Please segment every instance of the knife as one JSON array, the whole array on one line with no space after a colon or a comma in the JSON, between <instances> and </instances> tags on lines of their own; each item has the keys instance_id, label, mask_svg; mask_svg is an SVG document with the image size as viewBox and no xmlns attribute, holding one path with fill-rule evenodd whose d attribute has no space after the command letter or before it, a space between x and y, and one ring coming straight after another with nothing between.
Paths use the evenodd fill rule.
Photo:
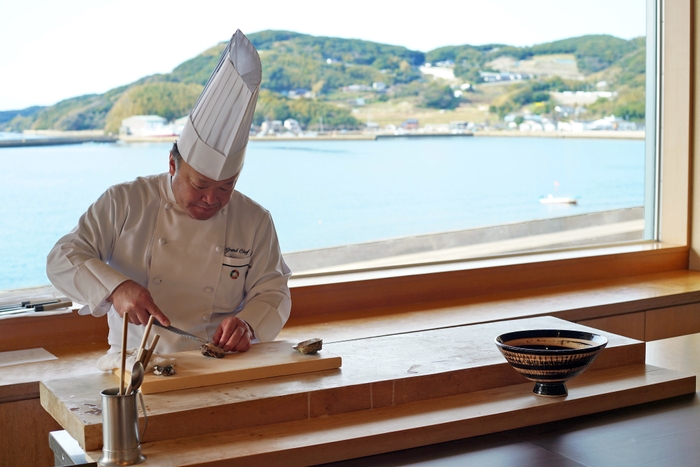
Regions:
<instances>
[{"instance_id":1,"label":"knife","mask_svg":"<svg viewBox=\"0 0 700 467\"><path fill-rule=\"evenodd\" d=\"M15 304L4 305L0 305L0 311L5 310L14 310L22 308L32 308L39 305L46 305L54 303L58 303L62 301L69 300L65 297L58 299L45 299L33 301L29 300L25 301Z\"/></svg>"},{"instance_id":2,"label":"knife","mask_svg":"<svg viewBox=\"0 0 700 467\"><path fill-rule=\"evenodd\" d=\"M169 331L184 337L194 340L203 344L208 344L211 342L207 340L185 331L174 326L165 326L156 320L153 320L153 324L161 328Z\"/></svg>"},{"instance_id":3,"label":"knife","mask_svg":"<svg viewBox=\"0 0 700 467\"><path fill-rule=\"evenodd\" d=\"M17 314L29 312L33 312L50 311L62 308L72 307L72 303L69 299L68 301L57 301L52 303L42 304L37 304L22 306L17 305L13 308L6 308L0 309L0 314Z\"/></svg>"}]
</instances>

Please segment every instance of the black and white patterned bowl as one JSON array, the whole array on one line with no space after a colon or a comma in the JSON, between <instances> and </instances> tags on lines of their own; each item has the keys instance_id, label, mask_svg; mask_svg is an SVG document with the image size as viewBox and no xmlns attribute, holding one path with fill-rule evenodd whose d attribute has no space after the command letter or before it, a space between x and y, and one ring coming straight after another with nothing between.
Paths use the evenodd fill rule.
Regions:
<instances>
[{"instance_id":1,"label":"black and white patterned bowl","mask_svg":"<svg viewBox=\"0 0 700 467\"><path fill-rule=\"evenodd\" d=\"M596 358L609 341L603 336L593 333L571 330L542 329L510 332L496 337L495 342L500 351L507 361L520 373L530 380L536 383L533 391L536 395L553 397L566 396L568 392L565 382L582 373Z\"/></svg>"}]
</instances>

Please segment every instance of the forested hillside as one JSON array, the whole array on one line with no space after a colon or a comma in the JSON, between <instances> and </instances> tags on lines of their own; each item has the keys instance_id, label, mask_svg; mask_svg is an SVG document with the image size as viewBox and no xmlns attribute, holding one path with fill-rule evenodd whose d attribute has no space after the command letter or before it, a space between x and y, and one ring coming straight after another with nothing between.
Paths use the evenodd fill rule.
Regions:
<instances>
[{"instance_id":1,"label":"forested hillside","mask_svg":"<svg viewBox=\"0 0 700 467\"><path fill-rule=\"evenodd\" d=\"M604 89L611 92L611 97L599 99L585 108L589 118L610 114L636 121L644 120L645 38L626 40L604 35L583 36L527 47L514 47L503 44L447 46L424 53L401 47L359 40L311 36L288 31L262 31L248 36L260 53L263 69L262 89L254 121L296 119L305 129L315 129L322 124L327 129L361 129L370 119L395 124L418 115L433 121L463 119L497 121L510 113L526 112L546 115L555 111L555 93ZM80 130L95 129L117 132L122 119L131 115L154 114L173 120L187 114L194 104L226 44L221 43L184 62L169 73L149 76L101 95L85 95L65 100L49 107L34 107L14 112L0 112L0 129L15 131L30 129ZM528 65L537 72L526 76L510 71L512 82L485 82L489 73L493 76ZM436 78L424 66L431 63L433 70L447 71L448 77ZM486 115L475 110L485 106L491 111ZM536 66L550 66L540 72Z\"/></svg>"}]
</instances>

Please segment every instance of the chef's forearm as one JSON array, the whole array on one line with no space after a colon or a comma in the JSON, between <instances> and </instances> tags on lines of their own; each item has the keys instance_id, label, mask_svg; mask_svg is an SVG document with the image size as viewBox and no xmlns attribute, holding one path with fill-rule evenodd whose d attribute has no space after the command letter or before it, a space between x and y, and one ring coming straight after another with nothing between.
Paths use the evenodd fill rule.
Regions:
<instances>
[{"instance_id":1,"label":"chef's forearm","mask_svg":"<svg viewBox=\"0 0 700 467\"><path fill-rule=\"evenodd\" d=\"M70 235L67 236L58 241L49 253L47 257L46 270L47 275L52 284L62 293L76 302L83 303L87 303L87 298L78 290L75 278L79 268L92 256L76 254L75 247L70 241Z\"/></svg>"},{"instance_id":2,"label":"chef's forearm","mask_svg":"<svg viewBox=\"0 0 700 467\"><path fill-rule=\"evenodd\" d=\"M123 283L129 280L129 278L98 259L91 259L82 265L79 269L75 277L75 282L78 289L87 299L85 303L89 306L91 313L96 316L103 316L109 309L112 304L108 300L116 288Z\"/></svg>"},{"instance_id":3,"label":"chef's forearm","mask_svg":"<svg viewBox=\"0 0 700 467\"><path fill-rule=\"evenodd\" d=\"M129 279L97 258L92 257L89 253L80 250L76 245L69 242L59 242L50 252L47 259L47 275L54 286L63 293L74 301L88 306L92 315L103 316L109 309L110 305L106 300L117 286Z\"/></svg>"},{"instance_id":4,"label":"chef's forearm","mask_svg":"<svg viewBox=\"0 0 700 467\"><path fill-rule=\"evenodd\" d=\"M80 218L76 227L58 241L49 254L47 260L47 274L52 283L60 290L75 301L87 305L94 316L104 315L109 309L111 304L105 301L117 286L129 278L106 263L111 259L116 239L117 225L124 225L124 203L114 201L110 189L86 210Z\"/></svg>"}]
</instances>

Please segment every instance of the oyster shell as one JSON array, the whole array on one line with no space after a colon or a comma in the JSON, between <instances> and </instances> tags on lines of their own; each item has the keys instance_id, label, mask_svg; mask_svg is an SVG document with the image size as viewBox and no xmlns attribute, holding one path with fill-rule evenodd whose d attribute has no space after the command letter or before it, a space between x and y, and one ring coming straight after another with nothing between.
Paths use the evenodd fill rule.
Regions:
<instances>
[{"instance_id":1,"label":"oyster shell","mask_svg":"<svg viewBox=\"0 0 700 467\"><path fill-rule=\"evenodd\" d=\"M217 346L212 343L207 343L200 347L201 352L204 356L216 358L223 358L225 355L225 351L221 348Z\"/></svg>"},{"instance_id":2,"label":"oyster shell","mask_svg":"<svg viewBox=\"0 0 700 467\"><path fill-rule=\"evenodd\" d=\"M157 376L172 376L172 375L176 374L176 370L173 365L155 365L153 371L153 373Z\"/></svg>"},{"instance_id":3,"label":"oyster shell","mask_svg":"<svg viewBox=\"0 0 700 467\"><path fill-rule=\"evenodd\" d=\"M314 338L312 339L306 340L299 343L293 347L296 350L305 355L310 354L314 354L322 349L322 338Z\"/></svg>"}]
</instances>

